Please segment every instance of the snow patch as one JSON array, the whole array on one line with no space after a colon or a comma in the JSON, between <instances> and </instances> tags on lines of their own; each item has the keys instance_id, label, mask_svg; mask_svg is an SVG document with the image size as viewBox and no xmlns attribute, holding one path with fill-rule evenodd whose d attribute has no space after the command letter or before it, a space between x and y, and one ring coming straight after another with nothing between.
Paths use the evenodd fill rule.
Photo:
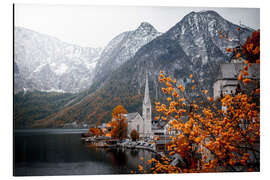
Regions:
<instances>
[{"instance_id":1,"label":"snow patch","mask_svg":"<svg viewBox=\"0 0 270 180\"><path fill-rule=\"evenodd\" d=\"M55 74L60 75L64 74L67 70L68 68L68 66L62 63L62 64L59 65L55 70Z\"/></svg>"},{"instance_id":2,"label":"snow patch","mask_svg":"<svg viewBox=\"0 0 270 180\"><path fill-rule=\"evenodd\" d=\"M49 90L42 90L40 91L47 92L52 92L65 93L65 91L61 89L55 89L53 88Z\"/></svg>"},{"instance_id":3,"label":"snow patch","mask_svg":"<svg viewBox=\"0 0 270 180\"><path fill-rule=\"evenodd\" d=\"M181 29L181 35L184 35L185 31L186 30L184 26L182 24Z\"/></svg>"},{"instance_id":4,"label":"snow patch","mask_svg":"<svg viewBox=\"0 0 270 180\"><path fill-rule=\"evenodd\" d=\"M87 63L86 66L90 71L91 68L91 70L95 68L97 63L97 61L95 61L91 63Z\"/></svg>"},{"instance_id":5,"label":"snow patch","mask_svg":"<svg viewBox=\"0 0 270 180\"><path fill-rule=\"evenodd\" d=\"M207 64L208 60L208 56L206 56L202 58L202 63L203 65Z\"/></svg>"},{"instance_id":6,"label":"snow patch","mask_svg":"<svg viewBox=\"0 0 270 180\"><path fill-rule=\"evenodd\" d=\"M23 96L27 93L28 89L27 88L23 88Z\"/></svg>"},{"instance_id":7,"label":"snow patch","mask_svg":"<svg viewBox=\"0 0 270 180\"><path fill-rule=\"evenodd\" d=\"M45 63L40 65L32 72L36 73L34 72L38 72L47 64Z\"/></svg>"}]
</instances>

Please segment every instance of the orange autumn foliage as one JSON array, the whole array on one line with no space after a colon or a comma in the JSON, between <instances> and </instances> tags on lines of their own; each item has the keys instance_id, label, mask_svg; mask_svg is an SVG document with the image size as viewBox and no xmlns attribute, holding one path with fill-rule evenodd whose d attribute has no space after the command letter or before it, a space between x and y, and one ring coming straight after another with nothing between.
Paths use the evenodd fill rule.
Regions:
<instances>
[{"instance_id":1,"label":"orange autumn foliage","mask_svg":"<svg viewBox=\"0 0 270 180\"><path fill-rule=\"evenodd\" d=\"M98 136L102 134L102 131L98 128L91 127L90 129L89 127L89 134L91 135Z\"/></svg>"},{"instance_id":2,"label":"orange autumn foliage","mask_svg":"<svg viewBox=\"0 0 270 180\"><path fill-rule=\"evenodd\" d=\"M167 98L169 106L160 103L156 103L156 110L161 113L164 120L174 119L170 124L169 130L177 133L170 137L171 141L167 146L168 156L176 154L180 155L184 162L174 166L170 165L171 159L165 156L160 160L150 161L156 165L152 170L153 173L177 173L181 172L185 173L196 172L212 172L237 171L237 168L241 167L243 171L258 171L259 167L260 141L260 106L258 105L260 89L254 86L253 93L249 94L241 92L233 95L226 95L217 101L210 97L202 98L209 92L206 90L201 90L203 96L196 102L189 100L185 93L185 89L181 84L177 86L177 82L168 82L168 78L163 71L159 76L163 78L161 82L166 86L162 89ZM255 32L249 40L245 43L250 52L254 54L256 58L255 62L259 60L259 45L254 43L254 39L258 38L259 34ZM237 79L244 84L249 84L252 80L244 77L249 75L248 70L253 60L247 58L247 64L240 72ZM232 52L232 48L227 48L227 52ZM235 57L239 58L244 54L239 54ZM191 89L195 89L194 85Z\"/></svg>"},{"instance_id":3,"label":"orange autumn foliage","mask_svg":"<svg viewBox=\"0 0 270 180\"><path fill-rule=\"evenodd\" d=\"M227 48L226 51L228 52L232 52L232 48Z\"/></svg>"},{"instance_id":4,"label":"orange autumn foliage","mask_svg":"<svg viewBox=\"0 0 270 180\"><path fill-rule=\"evenodd\" d=\"M111 137L117 139L122 139L127 137L127 125L126 118L125 114L127 114L127 110L121 105L119 105L115 107L112 112L112 121L109 123L112 128L111 133Z\"/></svg>"},{"instance_id":5,"label":"orange autumn foliage","mask_svg":"<svg viewBox=\"0 0 270 180\"><path fill-rule=\"evenodd\" d=\"M257 60L260 59L260 30L253 32L251 37L249 37L243 46L243 51L244 55L249 62L252 63L256 63Z\"/></svg>"},{"instance_id":6,"label":"orange autumn foliage","mask_svg":"<svg viewBox=\"0 0 270 180\"><path fill-rule=\"evenodd\" d=\"M260 90L259 85L252 87L251 91L241 91L231 95L226 95L217 100L212 97L206 96L208 90L198 90L203 93L197 101L191 100L186 96L186 91L183 85L177 83L177 81L167 81L172 78L166 76L163 70L160 73L160 83L164 84L162 91L167 97L167 104L156 103L156 111L161 113L161 116L164 121L170 121L169 131L176 132L176 134L170 137L171 140L167 147L168 154L158 160L152 158L151 162L155 166L150 170L154 173L183 173L206 172L243 171L259 171L260 149L260 109L259 100ZM252 35L252 37L247 39L243 49L239 52L230 48L226 48L227 52L232 52L237 53L235 57L246 59L246 65L238 75L238 81L244 84L245 86L250 85L253 80L245 77L249 75L248 70L252 65L251 63L260 63L260 47L259 43L260 35L260 31L255 31ZM171 165L172 160L169 157L176 154L180 155L183 161L175 166ZM238 32L242 29L236 28ZM190 74L190 78L195 78ZM195 92L195 85L193 89Z\"/></svg>"},{"instance_id":7,"label":"orange autumn foliage","mask_svg":"<svg viewBox=\"0 0 270 180\"><path fill-rule=\"evenodd\" d=\"M254 150L255 155L259 151L258 146L260 135L259 108L249 95L245 94L227 95L220 100L220 106L226 106L226 111L218 110L215 105L215 102L212 97L208 97L208 100L199 105L195 103L182 105L175 102L181 102L183 97L188 103L188 101L181 91L173 91L178 88L175 82L172 86L165 88L167 93L170 104L170 107L156 102L156 107L157 111L163 113L164 119L166 120L174 118L173 122L172 120L170 130L178 132L174 137L171 137L172 142L167 146L170 155L177 153L184 159L186 165L180 166L172 166L164 161L157 161L155 168L154 167L155 172L163 173L188 172L197 172L230 171L235 171L234 165L235 166L240 164L249 169L250 153L250 149ZM169 92L178 92L178 99ZM188 106L193 106L192 111L188 111ZM182 121L183 117L188 117L187 121ZM168 88L173 88L173 90L168 90ZM164 80L164 84L166 84L166 80ZM169 157L166 161L170 161Z\"/></svg>"}]
</instances>

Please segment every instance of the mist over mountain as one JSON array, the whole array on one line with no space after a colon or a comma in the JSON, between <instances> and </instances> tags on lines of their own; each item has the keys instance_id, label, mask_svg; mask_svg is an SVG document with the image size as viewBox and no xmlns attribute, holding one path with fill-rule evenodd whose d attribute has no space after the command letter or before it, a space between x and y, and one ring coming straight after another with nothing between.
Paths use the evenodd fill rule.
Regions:
<instances>
[{"instance_id":1,"label":"mist over mountain","mask_svg":"<svg viewBox=\"0 0 270 180\"><path fill-rule=\"evenodd\" d=\"M59 108L59 111L51 113L46 117L35 121L32 126L39 127L51 127L51 124L56 122L60 127L62 123L77 121L75 122L92 124L110 121L111 115L111 111L116 105L121 104L130 112L137 112L141 113L141 110L146 73L148 74L150 95L152 103L165 97L161 94L161 86L158 80L160 69L173 78L177 79L177 82L183 84L189 93L191 90L191 80L187 77L192 73L196 81L199 85L198 89L208 89L211 96L213 83L218 72L218 64L229 61L229 55L225 48L238 46L239 42L243 43L253 30L245 27L240 27L226 20L214 11L202 11L200 12L191 12L166 32L162 34L156 31L151 24L143 22L136 30L124 32L113 38L98 57L97 64L91 71L91 75L95 77L89 84L92 84L90 88L78 94L80 100L69 105L63 104L63 108ZM49 76L50 71L44 67L43 72ZM14 67L20 74L20 65L15 61L18 67ZM220 38L220 32L224 36L229 38Z\"/></svg>"}]
</instances>

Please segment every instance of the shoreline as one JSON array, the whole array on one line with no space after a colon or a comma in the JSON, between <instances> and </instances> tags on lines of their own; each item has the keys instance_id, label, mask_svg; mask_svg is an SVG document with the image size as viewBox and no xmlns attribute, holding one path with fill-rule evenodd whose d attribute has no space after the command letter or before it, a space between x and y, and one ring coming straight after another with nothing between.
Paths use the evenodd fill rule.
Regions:
<instances>
[{"instance_id":1,"label":"shoreline","mask_svg":"<svg viewBox=\"0 0 270 180\"><path fill-rule=\"evenodd\" d=\"M164 152L159 152L154 149L154 148L142 146L140 145L130 145L122 144L108 145L104 145L104 142L103 144L99 144L97 143L102 141L96 141L98 140L92 141L94 140L89 140L89 138L85 137L84 137L80 139L85 143L88 143L94 145L92 146L98 148L102 148L106 149L109 148L113 149L113 148L130 149L141 149L150 151L161 156L164 156Z\"/></svg>"}]
</instances>

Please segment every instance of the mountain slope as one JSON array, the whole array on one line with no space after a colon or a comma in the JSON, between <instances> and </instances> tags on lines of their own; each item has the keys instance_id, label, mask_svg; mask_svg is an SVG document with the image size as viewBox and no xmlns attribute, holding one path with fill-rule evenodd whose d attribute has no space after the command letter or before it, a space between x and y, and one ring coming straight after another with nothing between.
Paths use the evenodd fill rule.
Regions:
<instances>
[{"instance_id":1,"label":"mountain slope","mask_svg":"<svg viewBox=\"0 0 270 180\"><path fill-rule=\"evenodd\" d=\"M33 91L31 92L20 92L14 95L14 125L16 129L21 128L30 128L34 124L36 120L39 120L46 117L51 114L56 112L60 109L66 104L71 102L76 99L76 95L74 94L67 93L47 92ZM52 123L50 127L56 127L60 125ZM57 123L61 123L64 121L59 121Z\"/></svg>"},{"instance_id":2,"label":"mountain slope","mask_svg":"<svg viewBox=\"0 0 270 180\"><path fill-rule=\"evenodd\" d=\"M101 49L97 48L81 47L63 42L51 36L45 35L20 27L15 27L15 35L14 42L15 48L14 67L15 69L14 74L15 88L14 86L15 93L24 90L56 91L63 92L78 92L87 89L91 85L93 77L93 71L97 62Z\"/></svg>"},{"instance_id":3,"label":"mountain slope","mask_svg":"<svg viewBox=\"0 0 270 180\"><path fill-rule=\"evenodd\" d=\"M236 29L240 27L235 25L224 19L214 11L206 11L197 13L193 12L187 15L178 23L165 33L157 37L143 46L129 59L113 71L101 88L85 97L81 102L53 114L42 121L47 122L59 121L60 119L64 119L84 121L94 124L97 122L105 122L110 120L112 108L120 103L130 112L141 111L145 78L145 73L148 72L149 76L149 83L151 102L164 99L160 90L161 86L158 82L159 71L163 70L172 77L176 78L178 82L184 85L187 91L191 91L191 81L188 77L191 72L200 85L199 88L208 89L211 96L212 90L212 86L218 70L218 64L225 62L229 60L229 54L224 50L228 47L234 47L238 45L240 36L243 42L251 34L251 30L246 28L241 28L240 32ZM220 38L220 32L229 36L229 40Z\"/></svg>"},{"instance_id":4,"label":"mountain slope","mask_svg":"<svg viewBox=\"0 0 270 180\"><path fill-rule=\"evenodd\" d=\"M223 62L229 62L229 55L226 51L226 48L236 47L239 43L240 40L242 44L251 33L251 30L246 28L241 28L238 26L226 20L214 11L202 11L200 12L192 12L187 15L178 23L173 27L166 33L166 37L173 40L177 41L192 62L192 66L190 68L191 72L196 75L197 78L200 83L206 85L204 88L211 90L212 84L214 79L213 78L217 72L217 65ZM220 32L224 36L228 37L228 39L220 38ZM236 30L240 28L240 31Z\"/></svg>"},{"instance_id":5,"label":"mountain slope","mask_svg":"<svg viewBox=\"0 0 270 180\"><path fill-rule=\"evenodd\" d=\"M101 54L95 70L95 85L98 87L102 85L107 80L111 73L128 60L133 57L138 50L144 45L151 41L162 34L156 30L152 25L146 22L142 22L136 30L124 32L120 34L110 41Z\"/></svg>"}]
</instances>

